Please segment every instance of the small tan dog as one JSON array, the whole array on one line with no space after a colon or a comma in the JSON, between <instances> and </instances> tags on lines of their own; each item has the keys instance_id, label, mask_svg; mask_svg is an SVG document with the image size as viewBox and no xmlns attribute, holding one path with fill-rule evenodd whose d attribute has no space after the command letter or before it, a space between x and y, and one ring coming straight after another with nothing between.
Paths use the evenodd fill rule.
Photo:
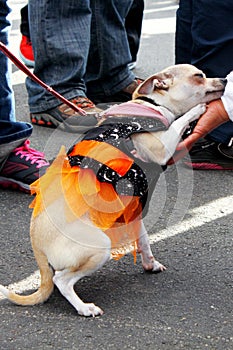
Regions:
<instances>
[{"instance_id":1,"label":"small tan dog","mask_svg":"<svg viewBox=\"0 0 233 350\"><path fill-rule=\"evenodd\" d=\"M34 253L41 275L41 284L38 291L28 296L20 296L0 285L0 292L13 302L20 305L32 305L46 301L52 293L55 284L63 295L74 307L80 315L89 316L101 315L103 311L96 305L83 302L74 291L73 286L80 278L89 275L102 267L112 256L118 258L130 250L141 254L143 269L155 272L164 271L165 267L154 259L149 243L149 239L142 220L148 206L149 199L157 180L167 163L174 153L182 135L191 122L197 119L205 110L205 103L221 97L226 83L224 79L215 78L211 79L206 78L202 71L190 65L176 65L168 68L150 77L141 84L134 93L132 101L111 108L102 114L103 120L100 125L87 133L82 141L76 144L67 154L62 151L43 177L32 186L37 194L33 204L34 209L31 221L31 240Z\"/></svg>"}]
</instances>

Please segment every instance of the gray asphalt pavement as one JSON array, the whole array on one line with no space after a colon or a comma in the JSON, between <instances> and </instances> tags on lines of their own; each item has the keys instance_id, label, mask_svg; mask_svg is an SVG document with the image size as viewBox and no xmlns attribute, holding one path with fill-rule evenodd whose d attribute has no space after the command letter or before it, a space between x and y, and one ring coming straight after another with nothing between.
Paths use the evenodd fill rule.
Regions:
<instances>
[{"instance_id":1,"label":"gray asphalt pavement","mask_svg":"<svg viewBox=\"0 0 233 350\"><path fill-rule=\"evenodd\" d=\"M139 256L135 265L131 254L118 261L110 261L97 273L80 281L74 288L85 302L93 302L104 310L103 316L94 318L82 318L60 294L57 289L45 304L32 307L21 307L12 304L0 295L0 349L14 350L29 349L85 349L89 350L96 349L178 350L182 349L191 350L233 350L232 313L232 276L233 256L232 252L233 222L233 200L232 171L192 171L179 164L169 168L162 176L155 190L146 222L155 256L168 268L165 272L158 274L143 273ZM1 245L0 260L0 283L24 293L32 292L39 285L39 276L30 243L29 226L31 211L28 207L32 199L30 195L11 191L0 190ZM169 65L174 63L174 33L176 1L162 1L145 0L146 6L143 25L143 32L137 66L135 71L137 75L143 78ZM39 127L35 127L31 140L32 146L44 151L49 159L55 155L62 144L70 145L76 136ZM25 76L13 66L14 87L18 120L29 121L27 98L24 82ZM11 1L13 8L12 48L17 54L19 39L19 10L26 1Z\"/></svg>"}]
</instances>

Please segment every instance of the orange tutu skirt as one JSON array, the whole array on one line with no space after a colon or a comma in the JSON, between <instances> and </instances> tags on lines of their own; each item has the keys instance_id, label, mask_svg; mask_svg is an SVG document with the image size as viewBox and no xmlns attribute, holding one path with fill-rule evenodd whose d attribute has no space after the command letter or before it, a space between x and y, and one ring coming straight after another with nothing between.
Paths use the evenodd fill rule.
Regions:
<instances>
[{"instance_id":1,"label":"orange tutu skirt","mask_svg":"<svg viewBox=\"0 0 233 350\"><path fill-rule=\"evenodd\" d=\"M111 239L112 255L113 259L118 259L131 250L136 261L137 242L139 237L141 213L142 215L142 209L139 197L135 196L131 196L119 195L111 184L98 181L93 170L76 166L71 167L64 147L63 145L57 157L44 175L31 185L31 194L37 194L30 206L33 210L33 216L35 217L41 213L47 207L60 197L63 196L65 201L65 214L67 222L72 222L87 214L93 224L100 228ZM84 140L74 146L69 156L73 156L77 155L92 158L116 171L119 175L124 176L133 164L133 160L125 154L116 148L103 142Z\"/></svg>"}]
</instances>

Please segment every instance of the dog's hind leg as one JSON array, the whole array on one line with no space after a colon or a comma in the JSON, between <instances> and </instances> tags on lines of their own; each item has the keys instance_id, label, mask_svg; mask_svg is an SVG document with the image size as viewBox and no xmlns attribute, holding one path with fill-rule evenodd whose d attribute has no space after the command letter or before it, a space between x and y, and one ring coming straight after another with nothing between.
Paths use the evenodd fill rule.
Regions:
<instances>
[{"instance_id":1,"label":"dog's hind leg","mask_svg":"<svg viewBox=\"0 0 233 350\"><path fill-rule=\"evenodd\" d=\"M95 254L92 249L92 255L77 269L79 270L75 270L71 268L56 272L53 278L53 282L58 288L61 293L73 306L77 310L80 315L87 316L93 316L102 315L103 311L99 307L92 303L84 303L77 295L74 290L74 284L83 277L91 274L103 266L110 258L110 250L103 250Z\"/></svg>"},{"instance_id":2,"label":"dog's hind leg","mask_svg":"<svg viewBox=\"0 0 233 350\"><path fill-rule=\"evenodd\" d=\"M141 255L143 268L147 271L156 272L160 272L166 270L166 267L156 260L155 259L152 253L146 228L145 227L143 221L141 221L141 225L140 234L138 242L138 251Z\"/></svg>"}]
</instances>

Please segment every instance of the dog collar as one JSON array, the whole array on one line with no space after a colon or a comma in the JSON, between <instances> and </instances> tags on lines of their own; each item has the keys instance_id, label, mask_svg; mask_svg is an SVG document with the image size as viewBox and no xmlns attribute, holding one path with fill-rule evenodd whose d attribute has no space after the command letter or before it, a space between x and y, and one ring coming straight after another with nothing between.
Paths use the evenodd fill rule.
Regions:
<instances>
[{"instance_id":1,"label":"dog collar","mask_svg":"<svg viewBox=\"0 0 233 350\"><path fill-rule=\"evenodd\" d=\"M147 118L159 120L168 128L169 127L169 123L167 119L165 118L161 112L147 105L140 104L133 101L129 101L118 105L117 104L112 106L100 114L101 116L102 117L107 119L116 116L134 117L136 122L136 120L139 117L143 118Z\"/></svg>"},{"instance_id":2,"label":"dog collar","mask_svg":"<svg viewBox=\"0 0 233 350\"><path fill-rule=\"evenodd\" d=\"M144 96L140 96L135 99L137 100L141 100L151 103L149 104L153 104L155 106L162 106L158 104L154 101L154 100L148 97Z\"/></svg>"}]
</instances>

